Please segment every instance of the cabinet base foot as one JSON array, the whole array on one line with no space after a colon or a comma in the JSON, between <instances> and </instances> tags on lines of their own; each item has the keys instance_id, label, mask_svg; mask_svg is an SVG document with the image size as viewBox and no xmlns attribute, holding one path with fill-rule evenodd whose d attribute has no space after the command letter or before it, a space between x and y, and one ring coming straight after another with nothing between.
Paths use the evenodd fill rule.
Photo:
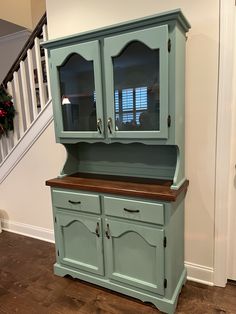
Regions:
<instances>
[{"instance_id":1,"label":"cabinet base foot","mask_svg":"<svg viewBox=\"0 0 236 314\"><path fill-rule=\"evenodd\" d=\"M165 297L160 295L156 295L147 291L142 291L132 287L123 285L105 278L80 272L77 270L72 269L60 264L56 263L54 266L54 273L57 275L62 277L68 275L72 276L74 278L80 279L103 287L117 292L123 294L133 297L140 300L144 302L148 302L153 304L162 312L170 314L174 314L177 304L179 295L181 291L182 287L186 281L186 270L184 269L180 277L179 281L173 294L170 299L165 298Z\"/></svg>"}]
</instances>

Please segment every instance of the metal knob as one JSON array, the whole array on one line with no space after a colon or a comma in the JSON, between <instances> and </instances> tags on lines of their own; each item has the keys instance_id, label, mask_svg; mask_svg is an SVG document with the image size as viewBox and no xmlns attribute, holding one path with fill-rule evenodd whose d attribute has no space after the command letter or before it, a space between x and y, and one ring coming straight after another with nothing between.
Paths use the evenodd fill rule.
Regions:
<instances>
[{"instance_id":1,"label":"metal knob","mask_svg":"<svg viewBox=\"0 0 236 314\"><path fill-rule=\"evenodd\" d=\"M100 117L98 120L97 118L97 128L100 134L102 133L102 121Z\"/></svg>"},{"instance_id":2,"label":"metal knob","mask_svg":"<svg viewBox=\"0 0 236 314\"><path fill-rule=\"evenodd\" d=\"M108 120L108 124L107 124L110 134L112 134L112 118L109 117Z\"/></svg>"}]
</instances>

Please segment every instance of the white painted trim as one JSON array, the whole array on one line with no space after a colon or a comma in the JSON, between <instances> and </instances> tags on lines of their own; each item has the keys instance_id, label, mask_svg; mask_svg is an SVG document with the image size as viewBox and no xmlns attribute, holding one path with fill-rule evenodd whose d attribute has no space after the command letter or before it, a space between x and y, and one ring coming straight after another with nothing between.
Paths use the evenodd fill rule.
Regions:
<instances>
[{"instance_id":1,"label":"white painted trim","mask_svg":"<svg viewBox=\"0 0 236 314\"><path fill-rule=\"evenodd\" d=\"M229 192L229 203L228 226L229 224L228 231L228 240L227 253L228 251L227 259L228 263L227 268L227 278L232 280L236 280L236 236L235 238L236 232L236 211L235 213L236 195L235 181L236 173L236 140L235 136L236 132L236 55L235 57L236 51L236 40L234 43L234 62L233 67L234 71L233 76L233 95L232 118L231 141L231 156L230 169ZM236 6L235 8L235 26L234 24L235 33L236 35Z\"/></svg>"},{"instance_id":2,"label":"white painted trim","mask_svg":"<svg viewBox=\"0 0 236 314\"><path fill-rule=\"evenodd\" d=\"M214 273L213 268L207 267L205 266L192 263L185 262L185 266L187 270L187 279L193 281L208 285L213 286L213 275Z\"/></svg>"},{"instance_id":3,"label":"white painted trim","mask_svg":"<svg viewBox=\"0 0 236 314\"><path fill-rule=\"evenodd\" d=\"M23 223L6 220L2 219L2 230L3 230L14 233L34 238L53 243L55 243L54 235L54 231L53 230L40 227Z\"/></svg>"},{"instance_id":4,"label":"white painted trim","mask_svg":"<svg viewBox=\"0 0 236 314\"><path fill-rule=\"evenodd\" d=\"M215 238L214 261L214 279L213 281L215 285L225 287L227 280L227 252L228 230L229 196L229 176L230 154L231 116L231 108L233 99L232 94L233 61L234 33L235 9L235 0L220 0L220 35L219 58L219 71L218 94L217 130L216 149L216 161L215 184Z\"/></svg>"},{"instance_id":5,"label":"white painted trim","mask_svg":"<svg viewBox=\"0 0 236 314\"><path fill-rule=\"evenodd\" d=\"M17 32L9 34L10 35L2 36L0 38L0 44L4 43L2 42L10 41L14 41L18 39L27 38L25 37L30 37L31 33L28 29Z\"/></svg>"},{"instance_id":6,"label":"white painted trim","mask_svg":"<svg viewBox=\"0 0 236 314\"><path fill-rule=\"evenodd\" d=\"M29 128L25 133L6 158L4 159L0 165L0 185L10 173L30 148L40 136L47 127L53 120L53 112L52 110L51 99L40 113Z\"/></svg>"}]
</instances>

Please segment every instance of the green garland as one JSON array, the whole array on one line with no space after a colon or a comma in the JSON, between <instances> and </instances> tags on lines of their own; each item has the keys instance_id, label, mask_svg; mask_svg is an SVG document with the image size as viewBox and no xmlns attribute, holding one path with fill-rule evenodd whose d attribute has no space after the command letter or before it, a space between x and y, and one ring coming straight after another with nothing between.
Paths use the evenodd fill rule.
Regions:
<instances>
[{"instance_id":1,"label":"green garland","mask_svg":"<svg viewBox=\"0 0 236 314\"><path fill-rule=\"evenodd\" d=\"M3 134L8 135L8 132L14 130L13 120L15 115L15 109L12 100L12 96L9 95L4 87L4 86L1 85L0 88L0 138Z\"/></svg>"}]
</instances>

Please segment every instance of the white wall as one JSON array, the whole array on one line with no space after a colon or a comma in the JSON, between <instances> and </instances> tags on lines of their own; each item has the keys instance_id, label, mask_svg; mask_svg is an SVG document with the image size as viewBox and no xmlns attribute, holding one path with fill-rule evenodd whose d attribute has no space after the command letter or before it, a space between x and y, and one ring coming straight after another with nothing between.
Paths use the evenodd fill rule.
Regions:
<instances>
[{"instance_id":1,"label":"white wall","mask_svg":"<svg viewBox=\"0 0 236 314\"><path fill-rule=\"evenodd\" d=\"M47 0L46 4L47 8L49 35L50 39L61 37L137 18L144 16L156 14L163 11L180 8L188 19L192 27L188 35L186 65L186 176L191 181L186 200L186 217L185 242L186 250L185 259L188 264L191 275L205 281L212 281L214 246L214 191L215 169L216 129L217 98L218 62L219 28L219 1L211 0L190 1L186 0L142 0L138 1L134 0L127 1L123 0L118 1L100 0L97 6L93 0L66 0L68 1Z\"/></svg>"},{"instance_id":2,"label":"white wall","mask_svg":"<svg viewBox=\"0 0 236 314\"><path fill-rule=\"evenodd\" d=\"M188 35L186 65L186 176L191 181L186 200L186 227L185 234L186 252L185 257L190 277L208 282L212 281L214 239L214 191L217 96L219 16L219 1L211 0L206 1L170 0L163 1L159 0L121 1L100 0L96 6L96 1L88 0L47 0L47 9L49 33L50 39L64 36L148 15L152 15L164 11L180 7L192 26ZM0 208L9 219L44 228L52 228L52 220L49 189L44 186L45 179L54 177L59 174L64 158L64 151L61 146L55 144L51 126L31 150L14 171L0 187Z\"/></svg>"},{"instance_id":3,"label":"white wall","mask_svg":"<svg viewBox=\"0 0 236 314\"><path fill-rule=\"evenodd\" d=\"M0 18L18 25L22 26L26 28L31 29L32 25L31 16L31 11L30 4L31 6L30 0L20 0L22 1L14 0L10 0L6 1L4 0L0 0L0 5L1 9L0 14Z\"/></svg>"},{"instance_id":4,"label":"white wall","mask_svg":"<svg viewBox=\"0 0 236 314\"><path fill-rule=\"evenodd\" d=\"M47 237L47 232L40 229L53 230L52 212L50 193L50 188L44 185L46 180L56 177L60 172L65 160L65 151L62 145L55 143L53 122L37 140L17 166L0 186L0 218L3 219L3 226L10 229L35 236Z\"/></svg>"},{"instance_id":5,"label":"white wall","mask_svg":"<svg viewBox=\"0 0 236 314\"><path fill-rule=\"evenodd\" d=\"M46 0L31 0L31 10L32 28L34 28L35 27L43 15L46 11Z\"/></svg>"},{"instance_id":6,"label":"white wall","mask_svg":"<svg viewBox=\"0 0 236 314\"><path fill-rule=\"evenodd\" d=\"M7 0L9 1L4 0L0 0L0 18L18 25L25 27L25 28L33 30L39 20L45 12L46 10L46 1L44 0Z\"/></svg>"},{"instance_id":7,"label":"white wall","mask_svg":"<svg viewBox=\"0 0 236 314\"><path fill-rule=\"evenodd\" d=\"M18 55L29 37L31 33L26 30L24 30L19 32L11 34L6 36L0 37L0 83L2 82L10 68L15 61Z\"/></svg>"}]
</instances>

